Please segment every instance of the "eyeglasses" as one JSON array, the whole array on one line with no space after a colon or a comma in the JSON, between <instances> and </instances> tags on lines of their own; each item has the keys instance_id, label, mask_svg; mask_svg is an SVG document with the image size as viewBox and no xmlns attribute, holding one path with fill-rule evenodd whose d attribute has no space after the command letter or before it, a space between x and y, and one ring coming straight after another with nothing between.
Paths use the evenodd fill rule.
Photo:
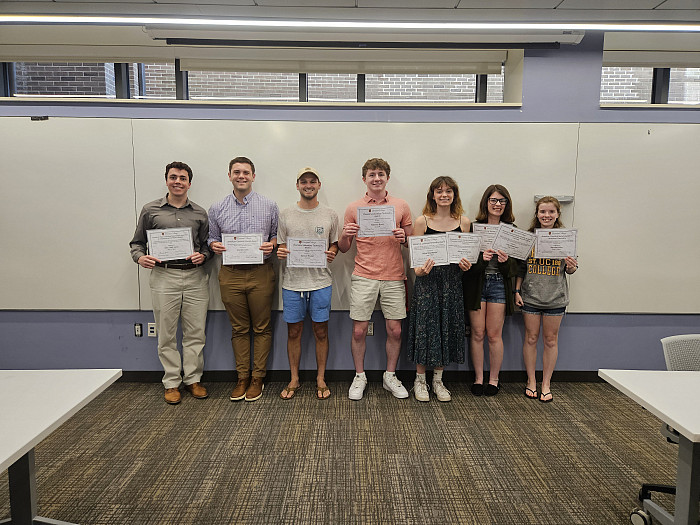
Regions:
<instances>
[{"instance_id":1,"label":"eyeglasses","mask_svg":"<svg viewBox=\"0 0 700 525\"><path fill-rule=\"evenodd\" d=\"M499 204L503 205L507 204L508 200L507 198L499 198L501 199L495 198L490 198L489 197L488 202L493 205Z\"/></svg>"}]
</instances>

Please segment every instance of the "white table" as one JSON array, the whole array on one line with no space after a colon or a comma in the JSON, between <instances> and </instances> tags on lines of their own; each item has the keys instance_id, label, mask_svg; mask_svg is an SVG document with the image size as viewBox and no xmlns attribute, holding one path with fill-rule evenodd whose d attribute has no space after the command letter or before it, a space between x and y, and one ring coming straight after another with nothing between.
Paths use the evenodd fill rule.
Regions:
<instances>
[{"instance_id":1,"label":"white table","mask_svg":"<svg viewBox=\"0 0 700 525\"><path fill-rule=\"evenodd\" d=\"M665 423L672 427L680 434L679 446L675 506L675 515L671 515L664 508L652 501L645 499L643 503L645 509L662 525L697 525L699 517L700 481L700 372L669 371L610 370L600 369L599 376L642 406ZM653 436L649 439L661 439L661 435Z\"/></svg>"},{"instance_id":2,"label":"white table","mask_svg":"<svg viewBox=\"0 0 700 525\"><path fill-rule=\"evenodd\" d=\"M34 447L103 391L121 376L122 371L118 369L80 370L0 370L0 429L0 471L8 470L10 494L11 518L0 523L16 525L57 525L67 523L36 516L36 485L34 461Z\"/></svg>"}]
</instances>

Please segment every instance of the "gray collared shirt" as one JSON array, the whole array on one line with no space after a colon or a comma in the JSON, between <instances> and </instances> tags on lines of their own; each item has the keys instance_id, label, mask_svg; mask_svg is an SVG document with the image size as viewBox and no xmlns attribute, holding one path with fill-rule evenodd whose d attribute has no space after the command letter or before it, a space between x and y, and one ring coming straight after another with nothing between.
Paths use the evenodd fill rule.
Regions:
<instances>
[{"instance_id":1,"label":"gray collared shirt","mask_svg":"<svg viewBox=\"0 0 700 525\"><path fill-rule=\"evenodd\" d=\"M212 253L207 242L209 234L209 222L206 210L188 199L182 208L177 208L169 204L166 196L146 204L141 211L133 238L130 243L131 255L135 263L142 256L147 254L147 230L190 227L192 229L194 250L202 254L206 257L205 261L211 259Z\"/></svg>"}]
</instances>

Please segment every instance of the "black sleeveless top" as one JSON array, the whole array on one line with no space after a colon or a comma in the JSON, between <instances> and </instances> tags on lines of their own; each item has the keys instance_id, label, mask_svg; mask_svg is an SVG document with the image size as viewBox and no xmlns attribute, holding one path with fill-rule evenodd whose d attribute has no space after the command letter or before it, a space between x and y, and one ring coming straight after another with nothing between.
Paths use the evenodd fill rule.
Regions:
<instances>
[{"instance_id":1,"label":"black sleeveless top","mask_svg":"<svg viewBox=\"0 0 700 525\"><path fill-rule=\"evenodd\" d=\"M426 220L426 230L425 235L432 234L440 234L445 233L447 232L432 229L428 224L428 218L424 216ZM458 225L455 229L449 231L456 232L461 232L461 215L460 217L460 221Z\"/></svg>"}]
</instances>

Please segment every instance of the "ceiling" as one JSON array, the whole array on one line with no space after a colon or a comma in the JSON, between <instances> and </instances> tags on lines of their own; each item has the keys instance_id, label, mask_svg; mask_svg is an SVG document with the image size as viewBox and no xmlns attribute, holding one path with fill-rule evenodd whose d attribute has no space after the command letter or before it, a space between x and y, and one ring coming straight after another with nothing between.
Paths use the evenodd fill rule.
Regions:
<instances>
[{"instance_id":1,"label":"ceiling","mask_svg":"<svg viewBox=\"0 0 700 525\"><path fill-rule=\"evenodd\" d=\"M240 17L334 19L425 21L447 21L550 22L558 21L581 22L629 21L700 22L700 2L696 0L134 0L113 1L109 0L56 0L52 1L16 0L0 0L0 14L89 14Z\"/></svg>"}]
</instances>

